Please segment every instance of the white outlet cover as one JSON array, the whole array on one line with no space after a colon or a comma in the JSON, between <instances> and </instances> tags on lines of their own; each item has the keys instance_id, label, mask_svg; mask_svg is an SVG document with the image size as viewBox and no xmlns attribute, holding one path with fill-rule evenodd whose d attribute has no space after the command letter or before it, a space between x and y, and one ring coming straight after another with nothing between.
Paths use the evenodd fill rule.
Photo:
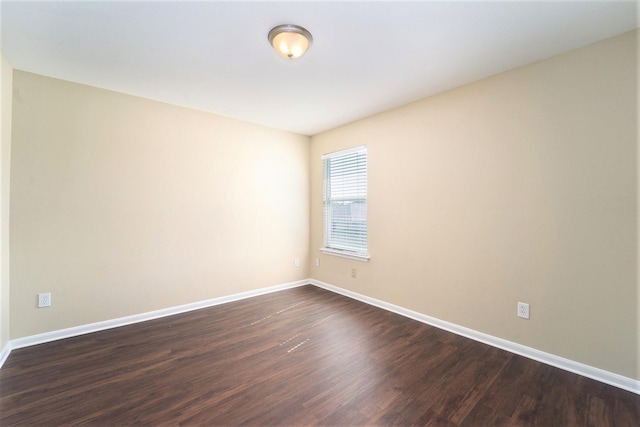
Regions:
<instances>
[{"instance_id":1,"label":"white outlet cover","mask_svg":"<svg viewBox=\"0 0 640 427\"><path fill-rule=\"evenodd\" d=\"M517 316L521 318L528 319L529 319L529 304L520 302L518 302L517 307Z\"/></svg>"},{"instance_id":2,"label":"white outlet cover","mask_svg":"<svg viewBox=\"0 0 640 427\"><path fill-rule=\"evenodd\" d=\"M47 307L51 306L51 293L41 293L39 294L38 295L38 307L40 308Z\"/></svg>"},{"instance_id":3,"label":"white outlet cover","mask_svg":"<svg viewBox=\"0 0 640 427\"><path fill-rule=\"evenodd\" d=\"M296 267L300 267L300 260L301 259L297 258L294 261L294 266Z\"/></svg>"}]
</instances>

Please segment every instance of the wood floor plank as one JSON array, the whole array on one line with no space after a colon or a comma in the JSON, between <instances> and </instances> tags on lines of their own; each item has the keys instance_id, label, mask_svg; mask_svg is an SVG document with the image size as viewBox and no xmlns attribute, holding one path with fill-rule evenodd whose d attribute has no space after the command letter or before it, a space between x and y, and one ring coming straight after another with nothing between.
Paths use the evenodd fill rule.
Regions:
<instances>
[{"instance_id":1,"label":"wood floor plank","mask_svg":"<svg viewBox=\"0 0 640 427\"><path fill-rule=\"evenodd\" d=\"M310 285L204 309L13 351L0 372L0 426L46 425L447 425L452 426L503 425L640 425L640 396L636 395L432 327Z\"/></svg>"}]
</instances>

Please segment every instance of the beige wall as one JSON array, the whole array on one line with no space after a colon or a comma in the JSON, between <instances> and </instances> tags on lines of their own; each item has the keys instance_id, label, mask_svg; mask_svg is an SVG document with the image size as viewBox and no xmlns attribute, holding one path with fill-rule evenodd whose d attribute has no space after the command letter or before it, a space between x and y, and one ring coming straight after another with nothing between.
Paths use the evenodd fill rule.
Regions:
<instances>
[{"instance_id":1,"label":"beige wall","mask_svg":"<svg viewBox=\"0 0 640 427\"><path fill-rule=\"evenodd\" d=\"M11 139L12 97L12 83L13 69L3 54L0 52L1 67L0 72L0 109L1 113L0 126L0 352L10 340L10 297L9 274L9 206Z\"/></svg>"},{"instance_id":2,"label":"beige wall","mask_svg":"<svg viewBox=\"0 0 640 427\"><path fill-rule=\"evenodd\" d=\"M300 280L308 277L309 183L309 138L195 111L15 70L14 77L11 201L11 339ZM52 308L36 309L36 295L40 292L52 292ZM295 257L301 258L303 268L294 268Z\"/></svg>"},{"instance_id":3,"label":"beige wall","mask_svg":"<svg viewBox=\"0 0 640 427\"><path fill-rule=\"evenodd\" d=\"M313 278L463 326L638 380L637 182L637 36L634 32L474 83L313 137L311 149L311 258L321 257L321 267L309 267ZM322 193L321 154L365 143L369 149L369 206L370 262L364 263L318 253L322 242ZM516 318L517 301L530 303L531 320ZM350 278L350 268L357 268L357 279Z\"/></svg>"},{"instance_id":4,"label":"beige wall","mask_svg":"<svg viewBox=\"0 0 640 427\"><path fill-rule=\"evenodd\" d=\"M636 155L637 159L636 174L636 178L637 182L636 186L637 196L636 203L637 201L636 219L637 223L636 228L637 245L636 256L640 259L640 88L636 87L636 140ZM640 260L637 260L636 265L637 270L636 277L636 328L637 344L636 359L637 367L636 371L640 377ZM636 43L636 52L635 56L636 62L636 86L640 83L640 44ZM640 31L635 34L640 38Z\"/></svg>"}]
</instances>

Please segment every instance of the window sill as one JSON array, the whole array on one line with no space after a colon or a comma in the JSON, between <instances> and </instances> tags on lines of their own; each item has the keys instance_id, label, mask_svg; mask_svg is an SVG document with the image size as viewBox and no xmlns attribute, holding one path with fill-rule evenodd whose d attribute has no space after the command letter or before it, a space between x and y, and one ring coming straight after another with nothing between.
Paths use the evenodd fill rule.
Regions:
<instances>
[{"instance_id":1,"label":"window sill","mask_svg":"<svg viewBox=\"0 0 640 427\"><path fill-rule=\"evenodd\" d=\"M368 262L370 258L368 254L366 255L360 255L348 252L327 248L320 248L320 250L323 254L342 257L359 261L364 262Z\"/></svg>"}]
</instances>

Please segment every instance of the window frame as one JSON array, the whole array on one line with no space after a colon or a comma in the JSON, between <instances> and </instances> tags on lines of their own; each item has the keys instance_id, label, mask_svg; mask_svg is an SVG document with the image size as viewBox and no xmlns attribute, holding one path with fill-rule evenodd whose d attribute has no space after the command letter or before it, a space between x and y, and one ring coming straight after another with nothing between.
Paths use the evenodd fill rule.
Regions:
<instances>
[{"instance_id":1,"label":"window frame","mask_svg":"<svg viewBox=\"0 0 640 427\"><path fill-rule=\"evenodd\" d=\"M368 153L366 145L358 146L325 154L321 156L322 163L323 187L323 210L322 221L323 245L319 250L324 254L338 256L365 262L369 261L368 222ZM333 211L330 207L334 203L342 203L346 202L357 203L364 202L365 245L364 250L360 247L336 244L334 239L332 243L332 241L329 223L332 223L331 215ZM327 168L330 164L331 160L344 160L345 157L364 153L365 162L364 167L364 197L362 194L362 166L357 166L353 168L354 173L359 174L357 184L353 184L348 188L357 192L357 196L351 197L331 197L331 191L329 187L331 184L331 175Z\"/></svg>"}]
</instances>

